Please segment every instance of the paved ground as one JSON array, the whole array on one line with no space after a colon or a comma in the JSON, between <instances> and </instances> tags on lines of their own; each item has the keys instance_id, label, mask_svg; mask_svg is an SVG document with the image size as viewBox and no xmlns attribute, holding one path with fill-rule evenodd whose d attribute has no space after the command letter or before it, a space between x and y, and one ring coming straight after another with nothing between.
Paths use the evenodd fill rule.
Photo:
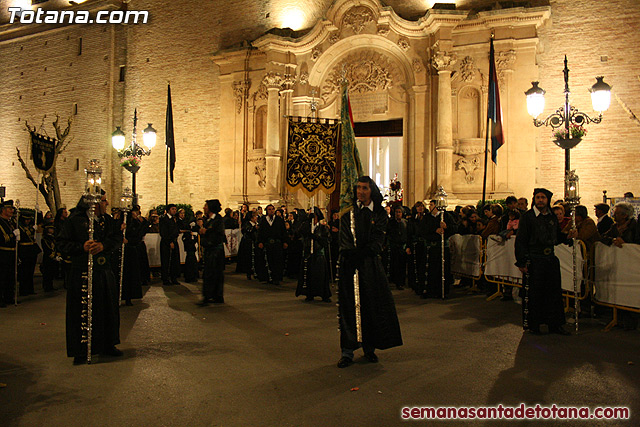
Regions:
<instances>
[{"instance_id":1,"label":"paved ground","mask_svg":"<svg viewBox=\"0 0 640 427\"><path fill-rule=\"evenodd\" d=\"M306 303L294 298L294 284L289 281L278 287L247 281L239 275L227 274L226 304L198 308L199 286L186 284L164 288L154 283L134 306L121 308L121 358L97 357L92 365L74 366L65 353L64 290L27 297L19 306L0 309L0 384L0 425L137 426L318 425L322 426L399 425L402 406L437 406L528 405L629 406L632 420L601 422L548 422L544 425L640 425L640 332L616 329L606 334L598 320L585 320L578 336L532 335L521 333L519 305L508 302L486 302L482 296L465 295L459 291L448 301L419 300L409 291L394 290L405 346L379 352L380 364L365 363L357 353L355 365L340 370L335 365L339 357L336 305L319 302ZM500 423L494 420L475 423L492 426ZM463 424L460 419L449 425ZM540 420L526 425L540 425Z\"/></svg>"}]
</instances>

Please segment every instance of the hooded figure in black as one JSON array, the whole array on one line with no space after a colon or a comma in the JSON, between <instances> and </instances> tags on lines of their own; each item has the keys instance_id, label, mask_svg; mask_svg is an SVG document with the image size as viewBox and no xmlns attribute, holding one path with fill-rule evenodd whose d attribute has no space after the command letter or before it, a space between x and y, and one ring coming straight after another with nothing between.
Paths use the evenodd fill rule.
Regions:
<instances>
[{"instance_id":1,"label":"hooded figure in black","mask_svg":"<svg viewBox=\"0 0 640 427\"><path fill-rule=\"evenodd\" d=\"M328 227L320 222L325 218L319 208L315 207L313 213L309 215L309 220L304 222L300 229L303 239L303 257L301 263L301 271L298 278L298 285L296 291L296 297L300 295L306 295L306 301L311 301L317 296L321 298L325 302L331 302L331 293L330 288L331 276L328 262L330 233Z\"/></svg>"},{"instance_id":2,"label":"hooded figure in black","mask_svg":"<svg viewBox=\"0 0 640 427\"><path fill-rule=\"evenodd\" d=\"M554 254L554 245L563 242L566 238L560 229L557 217L549 208L552 192L542 188L535 188L534 193L534 207L521 216L515 242L516 265L523 274L522 302L523 316L523 329L535 334L540 334L540 324L547 324L550 333L557 333L563 335L571 334L563 328L565 318L562 297L560 264L558 258Z\"/></svg>"},{"instance_id":3,"label":"hooded figure in black","mask_svg":"<svg viewBox=\"0 0 640 427\"><path fill-rule=\"evenodd\" d=\"M88 256L93 256L92 353L100 353L113 356L123 355L115 346L120 343L119 332L119 288L110 264L112 254L117 252L122 242L122 232L114 221L106 212L107 201L103 191L102 200L95 205L94 235L93 240L89 240L89 227L88 206L82 199L66 221L57 241L60 251L71 259L71 266L67 291L66 320L67 355L74 358L74 365L86 362L87 344L82 342L83 328L84 293L82 289L88 266Z\"/></svg>"},{"instance_id":4,"label":"hooded figure in black","mask_svg":"<svg viewBox=\"0 0 640 427\"><path fill-rule=\"evenodd\" d=\"M223 289L224 281L224 271L225 261L224 244L227 243L225 231L224 220L220 215L221 205L218 199L214 199L205 201L204 210L205 221L203 227L198 230L201 238L201 244L204 250L203 286L202 290L203 298L199 304L203 306L208 305L209 302L218 303L224 303Z\"/></svg>"},{"instance_id":5,"label":"hooded figure in black","mask_svg":"<svg viewBox=\"0 0 640 427\"><path fill-rule=\"evenodd\" d=\"M374 349L386 349L402 345L402 339L394 302L386 277L381 259L388 219L385 209L381 206L382 196L376 184L367 175L360 178L354 190L353 211L343 214L340 220L339 305L340 342L342 355L337 367L343 368L349 366L353 361L353 352L362 345L366 359L374 363L379 361ZM358 343L357 336L354 284L354 274L358 270L362 337L362 343ZM352 214L355 222L355 245L351 227Z\"/></svg>"}]
</instances>

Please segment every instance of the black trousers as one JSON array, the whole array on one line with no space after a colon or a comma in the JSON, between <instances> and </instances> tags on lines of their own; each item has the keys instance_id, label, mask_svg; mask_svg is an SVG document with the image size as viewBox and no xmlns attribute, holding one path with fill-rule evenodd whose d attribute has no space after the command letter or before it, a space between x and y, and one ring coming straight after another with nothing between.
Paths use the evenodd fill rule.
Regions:
<instances>
[{"instance_id":1,"label":"black trousers","mask_svg":"<svg viewBox=\"0 0 640 427\"><path fill-rule=\"evenodd\" d=\"M15 251L10 251L0 250L0 272L0 301L3 301L7 304L14 304L14 293L15 271Z\"/></svg>"},{"instance_id":2,"label":"black trousers","mask_svg":"<svg viewBox=\"0 0 640 427\"><path fill-rule=\"evenodd\" d=\"M161 276L163 283L177 282L180 272L180 256L178 244L174 242L174 248L170 249L170 242L161 240L160 248L161 254Z\"/></svg>"},{"instance_id":3,"label":"black trousers","mask_svg":"<svg viewBox=\"0 0 640 427\"><path fill-rule=\"evenodd\" d=\"M34 293L34 284L33 280L37 258L31 254L23 256L19 255L20 262L18 268L19 292L21 296L29 295Z\"/></svg>"},{"instance_id":4,"label":"black trousers","mask_svg":"<svg viewBox=\"0 0 640 427\"><path fill-rule=\"evenodd\" d=\"M224 248L220 245L213 248L206 248L204 252L203 286L203 298L206 300L223 301L224 288L224 271L225 261Z\"/></svg>"}]
</instances>

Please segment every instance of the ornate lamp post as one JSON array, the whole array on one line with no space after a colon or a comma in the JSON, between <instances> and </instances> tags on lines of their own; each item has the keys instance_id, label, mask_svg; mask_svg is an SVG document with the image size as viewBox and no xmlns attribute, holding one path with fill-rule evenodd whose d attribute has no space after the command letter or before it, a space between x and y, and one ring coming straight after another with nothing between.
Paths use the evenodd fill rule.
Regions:
<instances>
[{"instance_id":1,"label":"ornate lamp post","mask_svg":"<svg viewBox=\"0 0 640 427\"><path fill-rule=\"evenodd\" d=\"M101 200L101 178L102 170L98 160L93 159L89 161L87 168L85 169L86 177L85 191L83 195L84 202L88 204L88 214L89 218L88 239L93 240L94 236L95 204ZM88 266L86 280L83 284L82 290L85 295L82 302L87 306L83 310L82 329L83 333L82 342L86 342L87 346L87 363L91 364L92 325L92 303L93 291L92 287L93 271L93 255L88 254Z\"/></svg>"},{"instance_id":2,"label":"ornate lamp post","mask_svg":"<svg viewBox=\"0 0 640 427\"><path fill-rule=\"evenodd\" d=\"M143 132L143 140L144 148L137 143L137 108L134 112L132 138L130 146L125 147L125 135L119 126L116 129L112 134L112 145L117 152L120 158L125 158L121 164L126 169L132 173L132 182L133 204L138 204L138 196L136 192L136 174L140 167L140 157L150 155L152 150L156 144L156 131L150 122Z\"/></svg>"},{"instance_id":3,"label":"ornate lamp post","mask_svg":"<svg viewBox=\"0 0 640 427\"><path fill-rule=\"evenodd\" d=\"M447 198L448 196L443 187L444 186L439 186L437 191L435 195L436 207L440 214L440 221L444 223L444 214L448 205L447 204ZM444 229L441 235L441 259L442 299L445 300L445 244Z\"/></svg>"},{"instance_id":4,"label":"ornate lamp post","mask_svg":"<svg viewBox=\"0 0 640 427\"><path fill-rule=\"evenodd\" d=\"M122 231L123 235L123 241L121 246L120 263L119 290L119 305L122 299L123 275L124 253L125 248L125 244L124 239L126 230L127 222L127 213L131 211L133 203L133 194L131 189L127 187L123 192L120 202L120 208L123 212L123 223L126 228Z\"/></svg>"},{"instance_id":5,"label":"ornate lamp post","mask_svg":"<svg viewBox=\"0 0 640 427\"><path fill-rule=\"evenodd\" d=\"M533 122L536 127L545 126L551 126L553 130L564 126L563 130L556 131L554 143L565 150L565 176L570 172L570 149L577 145L586 132L582 126L589 123L599 124L602 119L602 113L609 108L611 95L611 87L603 81L603 76L596 77L597 82L590 89L594 111L598 112L598 116L593 118L579 111L569 103L569 72L566 54L564 61L565 100L564 105L543 120L539 120L538 116L543 113L545 102L545 91L538 86L538 82L532 82L532 87L525 92L528 112L533 118Z\"/></svg>"}]
</instances>

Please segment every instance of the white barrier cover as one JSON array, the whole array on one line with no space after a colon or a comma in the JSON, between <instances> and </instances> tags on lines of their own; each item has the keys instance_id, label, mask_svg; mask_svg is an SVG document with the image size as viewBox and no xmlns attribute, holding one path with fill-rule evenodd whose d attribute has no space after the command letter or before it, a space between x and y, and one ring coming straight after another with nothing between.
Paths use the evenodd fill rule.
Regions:
<instances>
[{"instance_id":1,"label":"white barrier cover","mask_svg":"<svg viewBox=\"0 0 640 427\"><path fill-rule=\"evenodd\" d=\"M452 274L462 274L475 277L479 277L481 268L482 240L480 236L476 235L461 235L457 234L449 237L449 245L451 253L451 268Z\"/></svg>"},{"instance_id":2,"label":"white barrier cover","mask_svg":"<svg viewBox=\"0 0 640 427\"><path fill-rule=\"evenodd\" d=\"M160 233L147 233L144 237L144 241L146 245L149 262L150 267L161 267L160 237ZM178 242L180 254L180 263L184 263L186 256L184 249L183 243L181 238L178 238Z\"/></svg>"},{"instance_id":3,"label":"white barrier cover","mask_svg":"<svg viewBox=\"0 0 640 427\"><path fill-rule=\"evenodd\" d=\"M573 248L565 244L555 245L554 253L558 257L560 264L562 289L574 293L573 272ZM578 294L580 294L580 288L583 277L584 260L582 254L582 245L578 244L576 256L576 263L578 286Z\"/></svg>"},{"instance_id":4,"label":"white barrier cover","mask_svg":"<svg viewBox=\"0 0 640 427\"><path fill-rule=\"evenodd\" d=\"M239 246L242 236L241 230L239 229L226 229L225 231L227 242L224 246L225 254L226 257L232 256L236 256L238 253Z\"/></svg>"},{"instance_id":5,"label":"white barrier cover","mask_svg":"<svg viewBox=\"0 0 640 427\"><path fill-rule=\"evenodd\" d=\"M518 268L515 265L516 260L515 255L515 237L512 237L503 243L494 240L492 235L487 241L486 256L485 275L492 276L496 276L509 277L520 280L522 279L522 274Z\"/></svg>"},{"instance_id":6,"label":"white barrier cover","mask_svg":"<svg viewBox=\"0 0 640 427\"><path fill-rule=\"evenodd\" d=\"M640 245L632 244L624 244L622 248L606 245L597 241L595 245L595 298L599 301L612 304L636 308L640 308Z\"/></svg>"}]
</instances>

